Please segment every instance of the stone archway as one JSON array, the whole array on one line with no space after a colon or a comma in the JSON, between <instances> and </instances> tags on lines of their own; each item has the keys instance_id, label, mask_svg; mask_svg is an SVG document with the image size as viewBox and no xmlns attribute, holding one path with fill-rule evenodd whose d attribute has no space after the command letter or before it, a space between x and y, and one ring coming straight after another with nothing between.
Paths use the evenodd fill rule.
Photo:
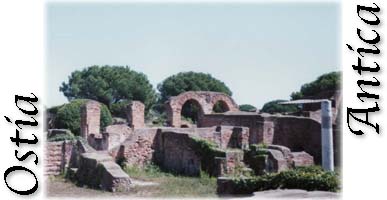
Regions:
<instances>
[{"instance_id":1,"label":"stone archway","mask_svg":"<svg viewBox=\"0 0 387 200\"><path fill-rule=\"evenodd\" d=\"M213 108L216 103L220 101L225 104L229 111L239 111L238 106L231 97L223 93L218 92L196 91L198 92L191 91L185 92L177 96L171 97L166 103L166 108L168 120L168 124L173 127L180 127L181 123L181 111L183 106L187 101L191 100L197 102L201 110L201 115L204 115L213 113ZM199 114L198 121L198 126L200 126L201 117Z\"/></svg>"}]
</instances>

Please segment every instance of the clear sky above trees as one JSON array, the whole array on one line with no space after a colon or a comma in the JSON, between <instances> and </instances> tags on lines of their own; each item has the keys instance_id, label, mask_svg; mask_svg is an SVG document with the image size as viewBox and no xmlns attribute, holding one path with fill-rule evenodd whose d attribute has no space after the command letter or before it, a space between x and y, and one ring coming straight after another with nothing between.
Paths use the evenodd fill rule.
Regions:
<instances>
[{"instance_id":1,"label":"clear sky above trees","mask_svg":"<svg viewBox=\"0 0 387 200\"><path fill-rule=\"evenodd\" d=\"M301 85L312 81L322 74L339 69L339 54L338 54L340 10L338 3L303 3L227 4L144 4L54 3L49 3L47 9L47 91L47 106L54 106L68 101L59 90L61 83L67 80L71 72L93 65L112 65L129 66L134 70L146 74L154 89L165 78L183 71L192 71L208 73L225 83L233 93L233 97L238 104L251 104L260 109L264 103L276 99L289 99L289 94L300 89Z\"/></svg>"}]
</instances>

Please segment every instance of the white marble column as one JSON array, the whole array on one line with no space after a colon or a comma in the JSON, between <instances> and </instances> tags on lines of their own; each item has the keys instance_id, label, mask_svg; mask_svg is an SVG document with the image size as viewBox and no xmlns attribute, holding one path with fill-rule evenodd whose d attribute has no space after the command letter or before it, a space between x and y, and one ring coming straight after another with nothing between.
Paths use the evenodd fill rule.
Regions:
<instances>
[{"instance_id":1,"label":"white marble column","mask_svg":"<svg viewBox=\"0 0 387 200\"><path fill-rule=\"evenodd\" d=\"M334 162L333 137L332 122L331 101L329 100L325 100L321 102L321 124L322 132L321 130L322 151L322 166L324 170L329 171L334 171Z\"/></svg>"}]
</instances>

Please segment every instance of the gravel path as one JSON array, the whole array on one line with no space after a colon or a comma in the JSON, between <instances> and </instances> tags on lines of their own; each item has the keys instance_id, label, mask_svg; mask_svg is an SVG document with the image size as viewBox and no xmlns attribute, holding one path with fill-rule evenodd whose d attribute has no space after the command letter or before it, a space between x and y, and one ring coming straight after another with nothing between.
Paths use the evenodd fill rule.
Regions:
<instances>
[{"instance_id":1,"label":"gravel path","mask_svg":"<svg viewBox=\"0 0 387 200\"><path fill-rule=\"evenodd\" d=\"M259 192L255 192L253 196L244 198L241 199L260 199L258 200L265 199L285 199L289 200L292 199L296 200L300 199L302 200L306 199L317 200L340 199L340 193L329 192L319 191L313 191L309 192L304 190L299 190L291 189L293 190L288 189L290 190L271 190Z\"/></svg>"}]
</instances>

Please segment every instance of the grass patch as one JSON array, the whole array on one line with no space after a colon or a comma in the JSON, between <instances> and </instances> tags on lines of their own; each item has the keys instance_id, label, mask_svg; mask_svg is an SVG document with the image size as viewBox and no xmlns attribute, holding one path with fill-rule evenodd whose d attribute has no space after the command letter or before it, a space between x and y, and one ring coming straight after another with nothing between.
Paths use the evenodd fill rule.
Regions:
<instances>
[{"instance_id":1,"label":"grass patch","mask_svg":"<svg viewBox=\"0 0 387 200\"><path fill-rule=\"evenodd\" d=\"M150 196L159 197L195 197L199 196L202 197L216 197L216 178L210 177L207 173L202 172L200 177L191 177L176 175L166 172L162 171L158 166L150 164L143 167L133 166L127 166L124 170L128 173L130 177L134 179L153 182L159 184L156 186L152 186L151 188L143 187L139 187L135 188L136 191L143 190L148 190L153 194Z\"/></svg>"}]
</instances>

